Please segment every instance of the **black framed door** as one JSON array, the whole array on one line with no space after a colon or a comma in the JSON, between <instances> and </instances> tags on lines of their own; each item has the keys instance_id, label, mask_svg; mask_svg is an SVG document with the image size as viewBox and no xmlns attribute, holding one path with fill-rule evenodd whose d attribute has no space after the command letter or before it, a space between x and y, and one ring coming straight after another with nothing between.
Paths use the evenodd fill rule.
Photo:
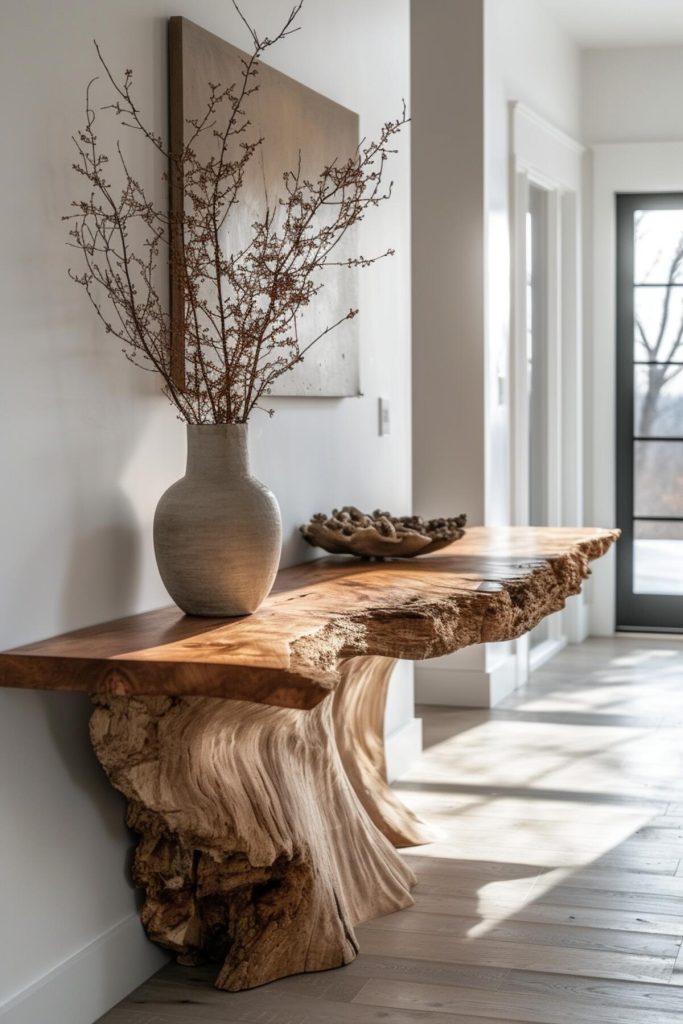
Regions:
<instances>
[{"instance_id":1,"label":"black framed door","mask_svg":"<svg viewBox=\"0 0 683 1024\"><path fill-rule=\"evenodd\" d=\"M683 632L683 193L670 194L623 194L617 196L617 521L623 536L617 547L617 629Z\"/></svg>"}]
</instances>

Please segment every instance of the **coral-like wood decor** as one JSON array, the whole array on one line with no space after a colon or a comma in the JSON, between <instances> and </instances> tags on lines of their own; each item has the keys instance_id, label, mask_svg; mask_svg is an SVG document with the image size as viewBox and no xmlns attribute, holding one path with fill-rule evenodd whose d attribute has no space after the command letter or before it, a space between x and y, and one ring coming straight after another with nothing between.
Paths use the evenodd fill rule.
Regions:
<instances>
[{"instance_id":1,"label":"coral-like wood decor","mask_svg":"<svg viewBox=\"0 0 683 1024\"><path fill-rule=\"evenodd\" d=\"M474 643L512 639L521 635L579 591L591 560L605 554L619 532L591 529L473 528L456 545L417 561L368 564L349 558L328 558L281 571L272 594L254 616L228 620L188 618L176 609L157 610L0 654L0 685L86 691L94 698L91 741L111 781L129 800L128 822L141 835L134 862L134 880L146 891L142 918L149 935L192 964L208 958L221 962L216 985L234 991L290 974L339 966L356 957L353 925L410 904L414 878L393 847L426 841L421 825L386 785L382 731L385 695L394 658L436 657Z\"/></svg>"}]
</instances>

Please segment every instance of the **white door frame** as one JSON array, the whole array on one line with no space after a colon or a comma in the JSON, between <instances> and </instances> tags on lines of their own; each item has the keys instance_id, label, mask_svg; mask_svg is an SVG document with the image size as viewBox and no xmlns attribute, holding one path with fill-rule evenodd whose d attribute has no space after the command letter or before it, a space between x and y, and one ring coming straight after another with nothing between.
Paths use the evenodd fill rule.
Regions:
<instances>
[{"instance_id":1,"label":"white door frame","mask_svg":"<svg viewBox=\"0 0 683 1024\"><path fill-rule=\"evenodd\" d=\"M546 191L548 204L547 243L548 260L546 324L547 328L547 485L549 526L583 524L582 391L580 260L580 202L584 148L519 102L510 103L511 170L512 306L512 334L510 350L511 410L510 452L511 484L510 522L517 525L529 524L529 401L527 371L526 222L531 185ZM549 639L530 652L527 636L517 642L518 669L521 679L562 648L567 641L580 642L587 635L582 601L577 598L565 610L549 620Z\"/></svg>"}]
</instances>

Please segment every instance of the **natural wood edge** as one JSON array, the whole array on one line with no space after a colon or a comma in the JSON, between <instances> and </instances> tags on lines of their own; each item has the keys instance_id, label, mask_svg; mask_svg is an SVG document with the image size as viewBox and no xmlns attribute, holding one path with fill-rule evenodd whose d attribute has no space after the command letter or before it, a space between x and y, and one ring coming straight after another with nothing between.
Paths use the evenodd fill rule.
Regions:
<instances>
[{"instance_id":1,"label":"natural wood edge","mask_svg":"<svg viewBox=\"0 0 683 1024\"><path fill-rule=\"evenodd\" d=\"M570 596L580 593L583 582L590 576L589 563L605 554L620 535L619 530L609 530L598 536L579 542L567 553L509 564L507 576L500 565L490 581L483 579L479 588L453 592L443 599L414 601L409 604L378 605L353 615L339 616L317 631L295 641L291 648L290 671L305 673L311 679L324 679L334 690L341 681L339 667L346 659L362 656L378 656L412 660L421 660L444 656L474 644L516 639L535 627L544 617L562 609Z\"/></svg>"},{"instance_id":2,"label":"natural wood edge","mask_svg":"<svg viewBox=\"0 0 683 1024\"><path fill-rule=\"evenodd\" d=\"M105 696L163 695L213 696L273 706L312 709L341 684L340 664L352 657L377 656L416 660L446 655L472 644L513 639L533 628L543 617L561 609L569 596L578 593L589 573L588 562L602 556L619 536L619 531L557 531L558 554L515 557L514 550L526 547L526 531L501 530L501 556L496 557L496 530L473 529L474 547L468 552L465 539L441 553L424 559L423 568L396 562L377 567L325 560L283 571L270 600L252 619L222 620L173 619L171 608L87 629L0 654L0 686L85 692ZM555 542L554 530L538 530L539 553ZM529 530L529 550L535 551L534 530ZM334 612L336 594L342 610ZM152 642L143 643L146 629ZM102 653L102 637L109 647ZM514 537L506 549L506 536Z\"/></svg>"},{"instance_id":3,"label":"natural wood edge","mask_svg":"<svg viewBox=\"0 0 683 1024\"><path fill-rule=\"evenodd\" d=\"M94 673L92 659L21 653L10 651L0 655L1 685L33 689L53 689L68 692L84 692L94 697L168 696L168 676L173 673L174 695L226 697L226 689L230 699L243 700L265 705L306 710L314 708L332 692L336 683L335 674L221 664L216 662L143 662L120 658L97 661L98 671ZM139 685L141 665L144 669L144 690ZM44 685L46 679L59 679L59 684Z\"/></svg>"}]
</instances>

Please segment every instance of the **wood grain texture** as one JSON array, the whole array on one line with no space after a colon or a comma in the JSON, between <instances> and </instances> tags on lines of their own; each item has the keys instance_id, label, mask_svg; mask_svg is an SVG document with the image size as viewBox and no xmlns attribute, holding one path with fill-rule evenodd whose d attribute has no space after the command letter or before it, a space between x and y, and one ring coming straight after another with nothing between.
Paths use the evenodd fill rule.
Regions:
<instances>
[{"instance_id":1,"label":"wood grain texture","mask_svg":"<svg viewBox=\"0 0 683 1024\"><path fill-rule=\"evenodd\" d=\"M342 662L340 669L341 682L335 692L333 700L333 714L337 746L348 777L359 799L373 823L393 845L400 848L429 843L433 837L429 830L388 785L384 744L384 720L387 690L396 659L377 657L358 657Z\"/></svg>"},{"instance_id":2,"label":"wood grain texture","mask_svg":"<svg viewBox=\"0 0 683 1024\"><path fill-rule=\"evenodd\" d=\"M309 712L203 697L140 697L99 699L91 721L91 742L111 781L129 800L128 824L141 836L135 857L134 880L146 892L142 918L149 937L177 953L183 962L222 961L216 986L234 991L252 987L292 973L323 970L350 962L357 954L353 925L411 904L410 888L416 878L364 813L348 780L335 745L330 699Z\"/></svg>"},{"instance_id":3,"label":"wood grain texture","mask_svg":"<svg viewBox=\"0 0 683 1024\"><path fill-rule=\"evenodd\" d=\"M578 592L589 571L588 562L603 555L618 536L618 531L590 529L475 528L450 548L415 561L368 564L340 556L322 559L280 571L270 597L254 615L232 619L204 619L185 616L176 608L166 608L82 630L0 654L0 685L43 689L76 690L105 695L159 694L217 696L285 707L312 708L339 685L345 659L361 655L422 659L444 655L474 643L507 640L522 635L547 615L562 608L568 596Z\"/></svg>"}]
</instances>

